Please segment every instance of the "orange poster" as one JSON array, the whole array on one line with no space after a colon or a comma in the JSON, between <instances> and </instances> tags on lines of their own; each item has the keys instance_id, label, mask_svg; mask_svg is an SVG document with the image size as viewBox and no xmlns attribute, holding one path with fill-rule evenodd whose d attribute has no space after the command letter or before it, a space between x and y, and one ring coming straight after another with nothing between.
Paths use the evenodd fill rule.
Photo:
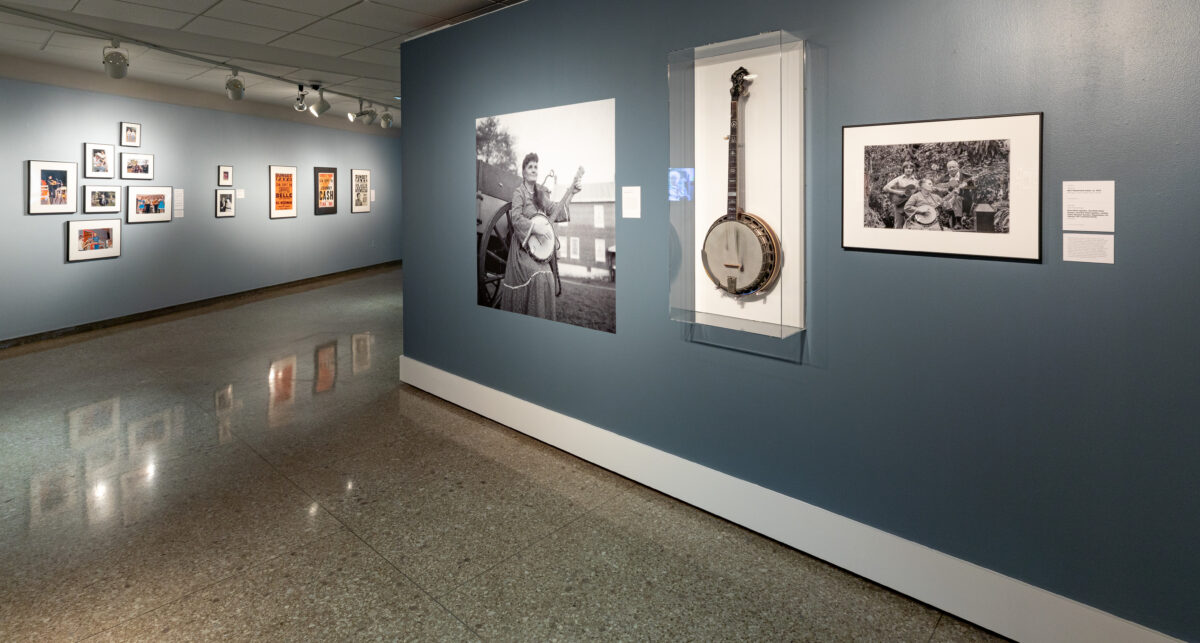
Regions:
<instances>
[{"instance_id":1,"label":"orange poster","mask_svg":"<svg viewBox=\"0 0 1200 643\"><path fill-rule=\"evenodd\" d=\"M335 207L334 178L335 174L322 172L318 174L318 207L325 208Z\"/></svg>"},{"instance_id":2,"label":"orange poster","mask_svg":"<svg viewBox=\"0 0 1200 643\"><path fill-rule=\"evenodd\" d=\"M275 176L275 193L274 198L276 211L288 211L293 209L293 174L289 173L277 173Z\"/></svg>"}]
</instances>

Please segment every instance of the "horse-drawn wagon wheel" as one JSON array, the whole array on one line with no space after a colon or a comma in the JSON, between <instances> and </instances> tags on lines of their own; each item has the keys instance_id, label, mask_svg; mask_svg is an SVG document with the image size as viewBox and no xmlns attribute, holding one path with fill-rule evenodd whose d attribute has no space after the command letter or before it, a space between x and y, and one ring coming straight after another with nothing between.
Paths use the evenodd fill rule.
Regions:
<instances>
[{"instance_id":1,"label":"horse-drawn wagon wheel","mask_svg":"<svg viewBox=\"0 0 1200 643\"><path fill-rule=\"evenodd\" d=\"M499 307L501 283L506 271L509 241L508 236L511 225L503 225L503 231L497 230L497 225L503 220L508 223L507 219L512 203L506 203L496 211L484 228L479 243L477 268L478 276L478 303L493 307Z\"/></svg>"}]
</instances>

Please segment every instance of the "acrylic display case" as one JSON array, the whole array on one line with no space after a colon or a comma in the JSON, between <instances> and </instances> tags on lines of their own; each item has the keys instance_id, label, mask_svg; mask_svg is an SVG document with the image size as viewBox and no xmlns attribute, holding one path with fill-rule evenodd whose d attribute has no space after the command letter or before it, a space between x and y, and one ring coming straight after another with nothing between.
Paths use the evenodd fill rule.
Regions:
<instances>
[{"instance_id":1,"label":"acrylic display case","mask_svg":"<svg viewBox=\"0 0 1200 643\"><path fill-rule=\"evenodd\" d=\"M789 338L805 328L805 162L806 43L790 33L776 32L674 52L668 58L670 110L669 203L671 231L670 318L691 326L709 327L779 339ZM778 276L769 287L751 294L733 295L719 287L703 264L701 252L711 226L727 212L736 187L739 209L758 216L779 239ZM734 74L741 67L751 74L736 108L738 124L732 133L731 88L739 86ZM736 185L730 170L736 166ZM733 133L736 146L729 145Z\"/></svg>"}]
</instances>

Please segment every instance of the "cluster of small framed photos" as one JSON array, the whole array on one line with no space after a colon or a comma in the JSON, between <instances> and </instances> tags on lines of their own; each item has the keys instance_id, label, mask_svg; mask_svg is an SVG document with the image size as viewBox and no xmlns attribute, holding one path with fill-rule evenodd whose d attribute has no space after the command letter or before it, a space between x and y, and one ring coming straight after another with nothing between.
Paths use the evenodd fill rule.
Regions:
<instances>
[{"instance_id":1,"label":"cluster of small framed photos","mask_svg":"<svg viewBox=\"0 0 1200 643\"><path fill-rule=\"evenodd\" d=\"M84 214L120 213L122 209L122 186L94 183L79 185L78 163L30 160L28 164L28 214L73 214L79 211L77 197L82 196ZM118 177L133 180L153 180L155 175L155 155L132 151L121 151L118 163L116 145L84 142L84 179L113 179ZM121 254L121 219L70 221L67 227L68 262L117 257ZM127 223L169 222L173 219L172 186L131 186L126 187L125 209ZM296 187L298 183L296 166L273 166L269 167L270 219L297 217ZM337 167L313 167L313 212L318 215L335 214L337 210ZM233 188L233 165L219 165L214 207L216 218L227 218L236 216L237 191ZM351 213L369 213L372 196L370 170L351 169ZM119 147L141 147L143 126L139 123L120 122Z\"/></svg>"}]
</instances>

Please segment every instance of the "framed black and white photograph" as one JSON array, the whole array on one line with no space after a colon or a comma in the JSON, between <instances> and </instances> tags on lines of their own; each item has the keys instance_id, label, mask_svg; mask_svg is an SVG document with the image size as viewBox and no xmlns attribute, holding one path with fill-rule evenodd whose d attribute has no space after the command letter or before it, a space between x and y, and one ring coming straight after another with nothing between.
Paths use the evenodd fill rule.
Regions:
<instances>
[{"instance_id":1,"label":"framed black and white photograph","mask_svg":"<svg viewBox=\"0 0 1200 643\"><path fill-rule=\"evenodd\" d=\"M351 174L351 213L369 213L371 210L371 174L370 170L351 169Z\"/></svg>"},{"instance_id":2,"label":"framed black and white photograph","mask_svg":"<svg viewBox=\"0 0 1200 643\"><path fill-rule=\"evenodd\" d=\"M1041 113L843 127L843 249L853 249L1041 261Z\"/></svg>"},{"instance_id":3,"label":"framed black and white photograph","mask_svg":"<svg viewBox=\"0 0 1200 643\"><path fill-rule=\"evenodd\" d=\"M269 214L271 219L280 218L293 218L297 216L297 204L295 198L295 192L297 181L297 172L295 166L277 166L273 165L269 167L270 191Z\"/></svg>"},{"instance_id":4,"label":"framed black and white photograph","mask_svg":"<svg viewBox=\"0 0 1200 643\"><path fill-rule=\"evenodd\" d=\"M154 155L150 154L127 152L121 152L121 179L153 180L154 176Z\"/></svg>"},{"instance_id":5,"label":"framed black and white photograph","mask_svg":"<svg viewBox=\"0 0 1200 643\"><path fill-rule=\"evenodd\" d=\"M120 122L120 145L124 147L141 147L141 124L129 122Z\"/></svg>"},{"instance_id":6,"label":"framed black and white photograph","mask_svg":"<svg viewBox=\"0 0 1200 643\"><path fill-rule=\"evenodd\" d=\"M119 213L121 209L120 199L121 187L113 185L84 185L83 190L83 210L84 214L103 213Z\"/></svg>"},{"instance_id":7,"label":"framed black and white photograph","mask_svg":"<svg viewBox=\"0 0 1200 643\"><path fill-rule=\"evenodd\" d=\"M84 143L84 178L114 178L116 162L115 149L113 145L90 143Z\"/></svg>"},{"instance_id":8,"label":"framed black and white photograph","mask_svg":"<svg viewBox=\"0 0 1200 643\"><path fill-rule=\"evenodd\" d=\"M318 215L335 214L337 210L337 169L332 167L314 167L313 175L314 179L314 214Z\"/></svg>"},{"instance_id":9,"label":"framed black and white photograph","mask_svg":"<svg viewBox=\"0 0 1200 643\"><path fill-rule=\"evenodd\" d=\"M616 221L615 148L615 99L607 99L476 119L476 243L477 301L479 305L607 332L616 333L615 259Z\"/></svg>"},{"instance_id":10,"label":"framed black and white photograph","mask_svg":"<svg viewBox=\"0 0 1200 643\"><path fill-rule=\"evenodd\" d=\"M235 189L217 189L215 195L215 216L219 218L231 217L235 216Z\"/></svg>"},{"instance_id":11,"label":"framed black and white photograph","mask_svg":"<svg viewBox=\"0 0 1200 643\"><path fill-rule=\"evenodd\" d=\"M68 261L72 262L117 257L121 255L121 219L98 219L69 221L67 225L67 239Z\"/></svg>"},{"instance_id":12,"label":"framed black and white photograph","mask_svg":"<svg viewBox=\"0 0 1200 643\"><path fill-rule=\"evenodd\" d=\"M233 166L221 165L218 168L218 186L225 187L233 186Z\"/></svg>"},{"instance_id":13,"label":"framed black and white photograph","mask_svg":"<svg viewBox=\"0 0 1200 643\"><path fill-rule=\"evenodd\" d=\"M28 214L39 214L72 213L77 211L76 195L78 191L77 164L69 162L42 161L30 160L28 164Z\"/></svg>"},{"instance_id":14,"label":"framed black and white photograph","mask_svg":"<svg viewBox=\"0 0 1200 643\"><path fill-rule=\"evenodd\" d=\"M127 199L127 222L132 223L161 222L169 222L172 217L172 186L160 186L136 187L130 186L128 190Z\"/></svg>"}]
</instances>

